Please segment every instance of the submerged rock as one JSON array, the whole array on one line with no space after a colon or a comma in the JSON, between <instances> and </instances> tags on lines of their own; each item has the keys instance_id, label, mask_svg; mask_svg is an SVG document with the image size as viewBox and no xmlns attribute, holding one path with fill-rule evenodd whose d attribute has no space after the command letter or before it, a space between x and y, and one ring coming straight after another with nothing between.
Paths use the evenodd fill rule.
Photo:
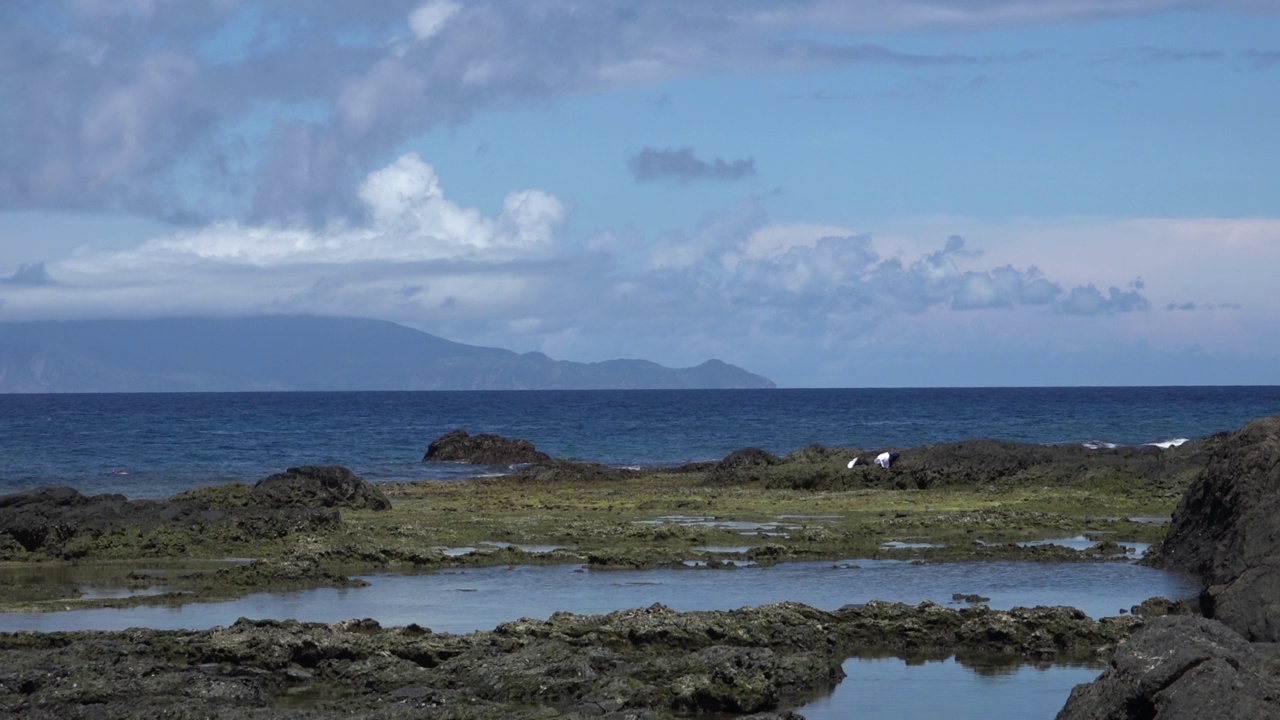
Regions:
<instances>
[{"instance_id":1,"label":"submerged rock","mask_svg":"<svg viewBox=\"0 0 1280 720\"><path fill-rule=\"evenodd\" d=\"M463 429L456 429L440 437L430 444L422 461L437 461L460 462L485 465L507 465L548 462L551 458L545 453L538 451L532 443L527 440L506 438L492 434L471 435Z\"/></svg>"}]
</instances>

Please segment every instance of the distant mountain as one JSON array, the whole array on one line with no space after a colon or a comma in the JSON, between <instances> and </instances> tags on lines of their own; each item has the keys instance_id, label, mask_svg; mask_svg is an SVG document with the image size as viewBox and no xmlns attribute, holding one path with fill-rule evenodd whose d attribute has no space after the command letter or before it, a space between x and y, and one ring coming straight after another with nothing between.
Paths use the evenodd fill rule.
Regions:
<instances>
[{"instance_id":1,"label":"distant mountain","mask_svg":"<svg viewBox=\"0 0 1280 720\"><path fill-rule=\"evenodd\" d=\"M538 352L518 354L509 350L463 345L387 321L302 316L267 316L240 318L200 318L0 323L0 392L123 392L373 390L773 388L773 381L714 359L692 368L674 369L643 360L613 360L597 363L558 362Z\"/></svg>"}]
</instances>

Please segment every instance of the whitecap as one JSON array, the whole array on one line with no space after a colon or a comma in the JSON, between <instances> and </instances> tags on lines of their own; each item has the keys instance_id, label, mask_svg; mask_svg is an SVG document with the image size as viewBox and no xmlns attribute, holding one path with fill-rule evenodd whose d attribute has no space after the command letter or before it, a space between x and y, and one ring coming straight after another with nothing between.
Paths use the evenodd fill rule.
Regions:
<instances>
[{"instance_id":1,"label":"whitecap","mask_svg":"<svg viewBox=\"0 0 1280 720\"><path fill-rule=\"evenodd\" d=\"M1160 442L1147 443L1146 446L1152 446L1164 449L1168 449L1172 447L1177 447L1189 441L1187 438L1177 438Z\"/></svg>"}]
</instances>

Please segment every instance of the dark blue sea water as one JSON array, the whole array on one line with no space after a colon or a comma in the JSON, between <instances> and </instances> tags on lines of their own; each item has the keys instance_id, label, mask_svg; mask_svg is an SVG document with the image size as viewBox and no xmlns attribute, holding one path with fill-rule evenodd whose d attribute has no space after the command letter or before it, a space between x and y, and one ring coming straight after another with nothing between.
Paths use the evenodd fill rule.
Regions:
<instances>
[{"instance_id":1,"label":"dark blue sea water","mask_svg":"<svg viewBox=\"0 0 1280 720\"><path fill-rule=\"evenodd\" d=\"M161 497L186 488L231 481L251 482L298 464L343 464L375 482L472 476L474 468L419 462L431 440L454 428L529 439L550 455L612 464L651 466L718 458L748 445L783 453L814 443L872 449L983 437L1038 443L1105 442L1132 445L1182 438L1201 438L1280 411L1280 386L1256 387L714 390L698 391L571 391L0 395L0 494L42 485L70 485L87 493L118 492L134 497Z\"/></svg>"}]
</instances>

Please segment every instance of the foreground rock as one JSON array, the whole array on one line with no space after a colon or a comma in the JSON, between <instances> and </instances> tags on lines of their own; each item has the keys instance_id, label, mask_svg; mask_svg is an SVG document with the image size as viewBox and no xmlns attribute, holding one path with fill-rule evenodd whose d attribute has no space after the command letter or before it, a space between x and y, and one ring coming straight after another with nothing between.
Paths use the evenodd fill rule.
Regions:
<instances>
[{"instance_id":1,"label":"foreground rock","mask_svg":"<svg viewBox=\"0 0 1280 720\"><path fill-rule=\"evenodd\" d=\"M388 509L391 503L381 491L344 467L291 467L286 473L270 476L252 488L238 483L179 494L164 500L129 500L118 494L86 496L71 488L40 488L0 497L0 559L74 559L92 555L124 557L183 557L195 546L220 547L282 538L296 533L327 532L340 526L340 508Z\"/></svg>"},{"instance_id":2,"label":"foreground rock","mask_svg":"<svg viewBox=\"0 0 1280 720\"><path fill-rule=\"evenodd\" d=\"M1076 688L1059 718L1066 720L1102 718L1116 720L1231 718L1280 718L1280 664L1276 663L1274 645L1280 638L1280 420L1279 416L1255 420L1233 434L1215 439L1205 466L1186 491L1174 514L1167 537L1143 562L1198 575L1204 584L1198 608L1205 617L1171 617L1156 619L1117 651L1110 668L1097 682Z\"/></svg>"},{"instance_id":3,"label":"foreground rock","mask_svg":"<svg viewBox=\"0 0 1280 720\"><path fill-rule=\"evenodd\" d=\"M1280 415L1253 421L1220 442L1209 457L1205 467L1186 492L1174 514L1162 551L1152 562L1166 568L1199 574L1205 586L1200 599L1205 616L1218 619L1250 640L1280 642Z\"/></svg>"},{"instance_id":4,"label":"foreground rock","mask_svg":"<svg viewBox=\"0 0 1280 720\"><path fill-rule=\"evenodd\" d=\"M1210 718L1231 718L1235 720L1273 720L1280 717L1280 685L1271 655L1265 654L1222 624L1205 618L1171 616L1154 619L1118 648L1102 676L1096 682L1076 687L1057 720L1204 720Z\"/></svg>"},{"instance_id":5,"label":"foreground rock","mask_svg":"<svg viewBox=\"0 0 1280 720\"><path fill-rule=\"evenodd\" d=\"M465 636L438 634L417 626L385 629L369 619L328 625L246 620L208 631L149 631L0 634L0 713L8 717L90 717L107 719L145 716L241 718L293 717L456 718L522 718L547 717L664 718L693 713L783 718L791 706L831 687L842 677L841 661L858 653L893 653L904 657L1000 654L1011 660L1095 659L1132 631L1138 620L1115 618L1096 622L1069 608L1038 608L999 612L980 607L952 611L933 604L870 603L829 612L789 603L735 611L678 613L662 606L591 616L557 613L549 621L521 620Z\"/></svg>"},{"instance_id":6,"label":"foreground rock","mask_svg":"<svg viewBox=\"0 0 1280 720\"><path fill-rule=\"evenodd\" d=\"M537 450L531 442L521 439L512 439L490 434L470 435L466 430L456 429L442 436L430 444L422 461L436 461L459 462L484 465L508 465L546 462L551 460L550 456Z\"/></svg>"}]
</instances>

